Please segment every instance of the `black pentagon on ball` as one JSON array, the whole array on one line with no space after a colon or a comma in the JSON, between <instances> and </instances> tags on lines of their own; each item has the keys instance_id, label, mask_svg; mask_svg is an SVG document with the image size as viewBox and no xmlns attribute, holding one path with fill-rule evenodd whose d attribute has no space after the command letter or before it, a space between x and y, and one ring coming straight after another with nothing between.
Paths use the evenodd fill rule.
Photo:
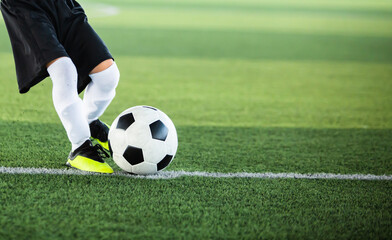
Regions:
<instances>
[{"instance_id":1,"label":"black pentagon on ball","mask_svg":"<svg viewBox=\"0 0 392 240\"><path fill-rule=\"evenodd\" d=\"M126 130L131 124L135 122L135 121L134 117L132 113L128 113L120 117L117 124L116 128L119 129Z\"/></svg>"},{"instance_id":2,"label":"black pentagon on ball","mask_svg":"<svg viewBox=\"0 0 392 240\"><path fill-rule=\"evenodd\" d=\"M157 169L158 171L163 169L168 166L171 161L173 157L172 155L166 155L157 165Z\"/></svg>"},{"instance_id":3,"label":"black pentagon on ball","mask_svg":"<svg viewBox=\"0 0 392 240\"><path fill-rule=\"evenodd\" d=\"M143 162L144 160L142 149L130 146L128 146L125 151L124 150L123 156L127 162L128 161L131 165L135 165Z\"/></svg>"},{"instance_id":4,"label":"black pentagon on ball","mask_svg":"<svg viewBox=\"0 0 392 240\"><path fill-rule=\"evenodd\" d=\"M149 125L150 127L151 132L153 140L154 139L164 141L166 140L168 133L168 128L159 120L157 120Z\"/></svg>"}]
</instances>

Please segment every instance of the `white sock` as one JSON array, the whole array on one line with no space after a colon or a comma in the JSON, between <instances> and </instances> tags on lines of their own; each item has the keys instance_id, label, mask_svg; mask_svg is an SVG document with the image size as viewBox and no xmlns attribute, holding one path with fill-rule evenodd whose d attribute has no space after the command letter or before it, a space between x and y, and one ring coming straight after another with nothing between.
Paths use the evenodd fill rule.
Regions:
<instances>
[{"instance_id":1,"label":"white sock","mask_svg":"<svg viewBox=\"0 0 392 240\"><path fill-rule=\"evenodd\" d=\"M90 123L98 118L102 115L113 99L115 95L115 88L117 87L120 75L119 71L115 62L110 66L110 67L100 72L88 75L93 79L88 85L85 91L83 100L85 111L86 116L88 123Z\"/></svg>"},{"instance_id":2,"label":"white sock","mask_svg":"<svg viewBox=\"0 0 392 240\"><path fill-rule=\"evenodd\" d=\"M54 106L67 133L69 139L72 145L72 152L90 138L90 132L89 125L85 117L82 101L78 95L77 88L77 79L78 77L76 68L71 59L67 57L62 57L49 66L47 70L53 82L53 87L52 94Z\"/></svg>"}]
</instances>

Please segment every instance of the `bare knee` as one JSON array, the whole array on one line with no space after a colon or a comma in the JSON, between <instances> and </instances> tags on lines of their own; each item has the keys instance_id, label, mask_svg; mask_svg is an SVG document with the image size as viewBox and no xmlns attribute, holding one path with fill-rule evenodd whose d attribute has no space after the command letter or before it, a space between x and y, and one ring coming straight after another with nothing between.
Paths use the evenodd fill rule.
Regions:
<instances>
[{"instance_id":1,"label":"bare knee","mask_svg":"<svg viewBox=\"0 0 392 240\"><path fill-rule=\"evenodd\" d=\"M91 74L98 73L105 70L110 67L114 63L113 59L108 59L103 61L95 67L90 73Z\"/></svg>"},{"instance_id":2,"label":"bare knee","mask_svg":"<svg viewBox=\"0 0 392 240\"><path fill-rule=\"evenodd\" d=\"M111 63L107 68L95 73L89 74L94 85L102 91L105 92L109 92L114 91L118 84L120 76L120 73L116 64L111 58L110 60L112 61L107 61L105 64Z\"/></svg>"}]
</instances>

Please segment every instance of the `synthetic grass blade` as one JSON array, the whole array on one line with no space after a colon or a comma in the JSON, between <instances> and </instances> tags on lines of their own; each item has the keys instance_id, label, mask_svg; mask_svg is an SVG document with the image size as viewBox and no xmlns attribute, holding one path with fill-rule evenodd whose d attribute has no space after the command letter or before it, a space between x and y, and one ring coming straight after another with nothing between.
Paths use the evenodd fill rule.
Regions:
<instances>
[{"instance_id":1,"label":"synthetic grass blade","mask_svg":"<svg viewBox=\"0 0 392 240\"><path fill-rule=\"evenodd\" d=\"M135 178L158 179L171 179L181 177L198 177L221 178L272 178L307 179L329 179L352 180L381 180L392 181L392 175L382 175L360 174L345 174L323 173L309 173L305 174L297 173L273 173L269 172L261 173L254 173L240 172L234 173L204 172L194 171L196 172L178 171L162 171L152 175L135 175L124 172L118 172L108 175L82 171L71 169L52 169L42 168L0 167L0 173L7 174L40 174L63 175L90 175L113 176L118 176Z\"/></svg>"}]
</instances>

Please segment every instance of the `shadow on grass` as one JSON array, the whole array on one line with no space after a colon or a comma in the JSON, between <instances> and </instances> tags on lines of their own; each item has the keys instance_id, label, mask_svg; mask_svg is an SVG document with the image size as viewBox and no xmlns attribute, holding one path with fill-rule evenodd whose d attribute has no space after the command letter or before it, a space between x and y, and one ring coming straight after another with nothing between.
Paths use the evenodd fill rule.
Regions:
<instances>
[{"instance_id":1,"label":"shadow on grass","mask_svg":"<svg viewBox=\"0 0 392 240\"><path fill-rule=\"evenodd\" d=\"M317 172L379 174L392 174L392 168L392 130L388 129L318 129L296 128L228 127L178 126L179 148L176 157L168 169L173 170L232 172L264 172L268 171L277 172L289 172L312 173ZM0 121L0 166L23 167L63 168L70 149L70 145L61 124L49 124ZM115 165L111 160L108 164Z\"/></svg>"}]
</instances>

